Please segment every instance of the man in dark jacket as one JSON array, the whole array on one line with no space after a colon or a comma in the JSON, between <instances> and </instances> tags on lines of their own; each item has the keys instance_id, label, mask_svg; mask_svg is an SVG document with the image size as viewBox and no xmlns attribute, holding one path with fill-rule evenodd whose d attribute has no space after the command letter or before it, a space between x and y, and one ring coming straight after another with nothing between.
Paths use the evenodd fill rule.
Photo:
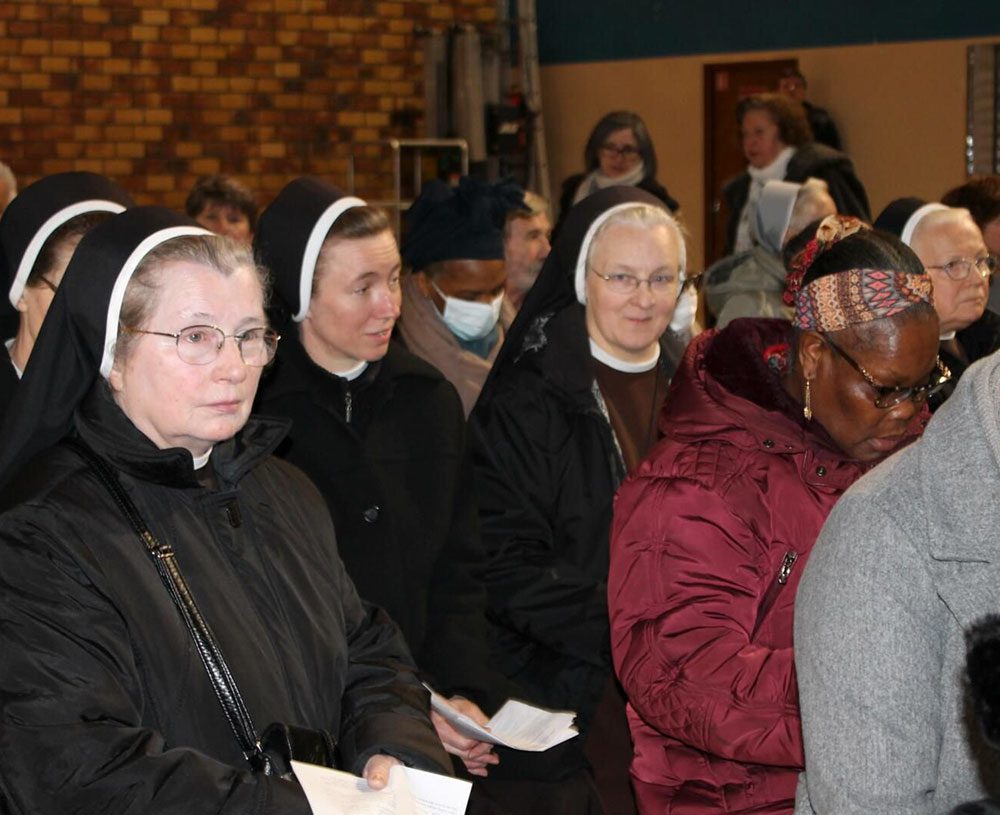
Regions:
<instances>
[{"instance_id":1,"label":"man in dark jacket","mask_svg":"<svg viewBox=\"0 0 1000 815\"><path fill-rule=\"evenodd\" d=\"M779 80L778 91L793 100L800 103L804 109L815 141L826 145L837 151L843 150L841 139L837 128L827 109L811 104L805 97L808 84L803 74L796 68L786 68Z\"/></svg>"}]
</instances>

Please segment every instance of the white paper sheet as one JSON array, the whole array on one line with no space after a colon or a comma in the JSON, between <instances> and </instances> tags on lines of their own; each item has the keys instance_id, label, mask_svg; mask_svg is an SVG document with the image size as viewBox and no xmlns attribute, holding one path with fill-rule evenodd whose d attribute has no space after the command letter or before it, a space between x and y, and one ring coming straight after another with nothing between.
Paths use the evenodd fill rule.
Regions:
<instances>
[{"instance_id":1,"label":"white paper sheet","mask_svg":"<svg viewBox=\"0 0 1000 815\"><path fill-rule=\"evenodd\" d=\"M381 790L372 790L364 779L345 772L293 761L292 767L305 793L313 815L464 815L472 785L468 782L397 765L391 769L388 786Z\"/></svg>"},{"instance_id":2,"label":"white paper sheet","mask_svg":"<svg viewBox=\"0 0 1000 815\"><path fill-rule=\"evenodd\" d=\"M541 752L577 736L578 732L573 724L575 713L566 711L550 711L516 700L508 700L487 724L488 730L463 714L442 696L426 685L431 693L431 706L464 736L525 751Z\"/></svg>"}]
</instances>

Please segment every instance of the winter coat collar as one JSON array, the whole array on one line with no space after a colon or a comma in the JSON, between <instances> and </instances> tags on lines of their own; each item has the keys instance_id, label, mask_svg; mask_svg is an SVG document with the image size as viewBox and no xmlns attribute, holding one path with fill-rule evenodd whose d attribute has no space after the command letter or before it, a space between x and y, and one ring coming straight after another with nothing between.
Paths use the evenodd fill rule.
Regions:
<instances>
[{"instance_id":1,"label":"winter coat collar","mask_svg":"<svg viewBox=\"0 0 1000 815\"><path fill-rule=\"evenodd\" d=\"M141 481L177 487L200 487L194 470L191 454L183 448L160 449L136 428L114 401L104 380L98 380L75 413L75 427L82 440L119 470ZM251 417L246 426L233 438L215 445L210 462L223 488L233 488L241 478L274 450L286 434L290 425L285 420Z\"/></svg>"},{"instance_id":2,"label":"winter coat collar","mask_svg":"<svg viewBox=\"0 0 1000 815\"><path fill-rule=\"evenodd\" d=\"M569 404L581 411L595 409L594 379L584 307L574 302L557 312L540 315L527 330L522 347L514 364L536 366L544 380ZM659 362L668 377L672 376L676 367L678 354L671 346L666 333L660 340L661 352Z\"/></svg>"},{"instance_id":3,"label":"winter coat collar","mask_svg":"<svg viewBox=\"0 0 1000 815\"><path fill-rule=\"evenodd\" d=\"M398 377L416 377L439 381L444 378L437 370L403 349L393 339L385 357L371 364L359 378L349 383L342 378L325 371L312 361L294 333L282 340L274 367L265 374L266 378L261 387L261 401L295 395L301 395L315 399L318 388L334 387L340 395L349 384L354 391L371 387L390 388Z\"/></svg>"}]
</instances>

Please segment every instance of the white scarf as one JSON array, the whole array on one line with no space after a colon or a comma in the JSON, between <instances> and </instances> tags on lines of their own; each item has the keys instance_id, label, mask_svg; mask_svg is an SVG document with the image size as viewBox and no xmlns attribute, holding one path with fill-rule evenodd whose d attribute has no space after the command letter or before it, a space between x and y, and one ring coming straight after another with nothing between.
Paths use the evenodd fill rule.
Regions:
<instances>
[{"instance_id":1,"label":"white scarf","mask_svg":"<svg viewBox=\"0 0 1000 815\"><path fill-rule=\"evenodd\" d=\"M765 184L771 180L783 180L786 175L789 162L796 151L796 147L787 147L782 150L771 164L761 168L748 166L747 171L751 179L746 203L740 215L733 254L750 250L753 246L750 230L750 225L754 219L756 204Z\"/></svg>"},{"instance_id":2,"label":"white scarf","mask_svg":"<svg viewBox=\"0 0 1000 815\"><path fill-rule=\"evenodd\" d=\"M643 161L639 161L635 167L624 175L612 178L603 173L600 169L596 169L583 178L576 190L573 200L573 205L600 189L616 186L636 186L645 178L645 166Z\"/></svg>"}]
</instances>

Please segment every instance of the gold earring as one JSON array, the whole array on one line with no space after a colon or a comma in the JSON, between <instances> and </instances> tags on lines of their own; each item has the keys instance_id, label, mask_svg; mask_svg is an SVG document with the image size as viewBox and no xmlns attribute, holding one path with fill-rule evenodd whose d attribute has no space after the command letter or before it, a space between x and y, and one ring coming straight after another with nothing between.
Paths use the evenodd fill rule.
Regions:
<instances>
[{"instance_id":1,"label":"gold earring","mask_svg":"<svg viewBox=\"0 0 1000 815\"><path fill-rule=\"evenodd\" d=\"M810 380L806 378L805 383L803 414L806 420L808 421L812 419L813 413L811 405L811 393Z\"/></svg>"}]
</instances>

